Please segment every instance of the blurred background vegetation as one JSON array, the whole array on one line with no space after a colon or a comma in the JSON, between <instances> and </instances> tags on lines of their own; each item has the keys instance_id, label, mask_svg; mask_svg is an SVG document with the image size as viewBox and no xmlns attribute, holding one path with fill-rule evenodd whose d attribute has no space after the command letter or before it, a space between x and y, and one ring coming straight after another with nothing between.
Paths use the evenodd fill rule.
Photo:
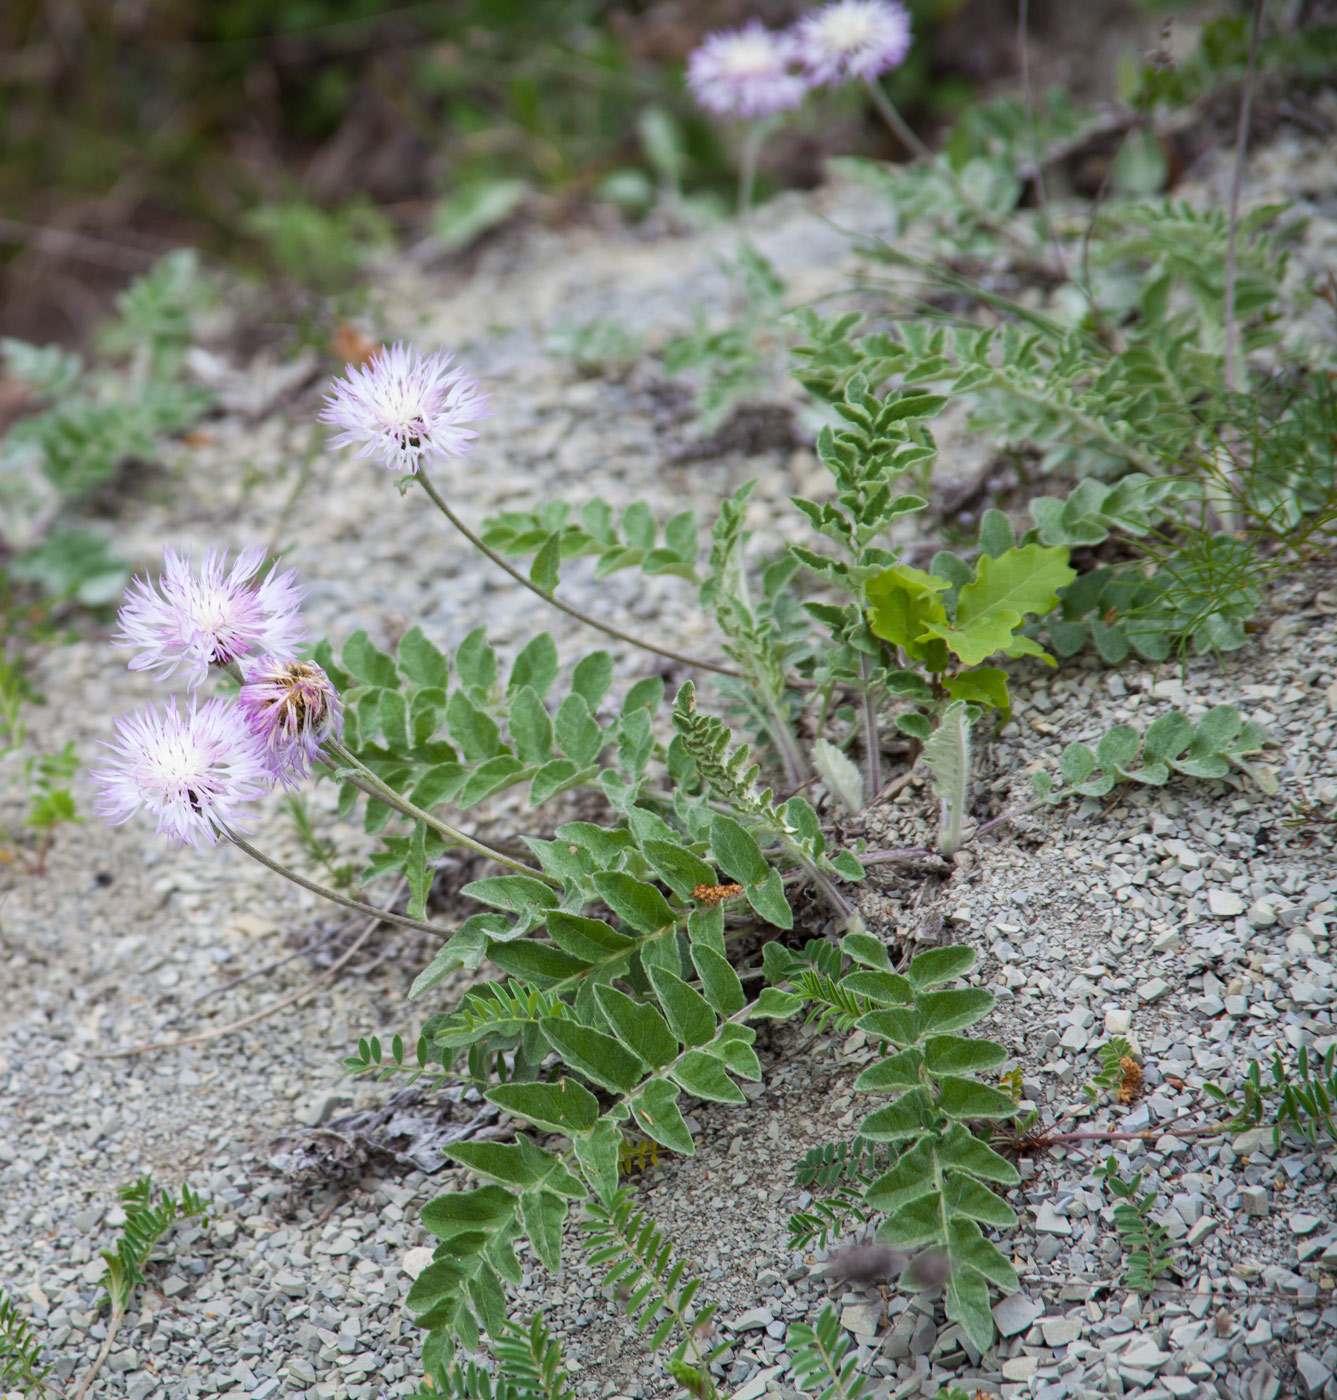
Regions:
<instances>
[{"instance_id":1,"label":"blurred background vegetation","mask_svg":"<svg viewBox=\"0 0 1337 1400\"><path fill-rule=\"evenodd\" d=\"M109 309L113 292L171 248L188 245L265 274L288 274L318 293L337 290L378 250L397 244L423 260L453 254L486 229L516 214L552 222L600 216L635 221L685 189L691 197L678 211L701 219L727 207L733 134L707 121L681 90L683 60L706 32L758 16L779 27L809 6L798 0L273 0L8 0L0 9L0 333L34 341L76 343ZM908 62L889 78L892 96L915 125L929 134L970 100L1014 79L1017 68L1016 7L1001 0L911 0L917 39ZM1100 98L1121 54L1155 39L1159 13L1133 0L1032 0L1029 27L1036 76ZM815 184L828 154L900 155L855 90L814 99L767 149L769 188Z\"/></svg>"}]
</instances>

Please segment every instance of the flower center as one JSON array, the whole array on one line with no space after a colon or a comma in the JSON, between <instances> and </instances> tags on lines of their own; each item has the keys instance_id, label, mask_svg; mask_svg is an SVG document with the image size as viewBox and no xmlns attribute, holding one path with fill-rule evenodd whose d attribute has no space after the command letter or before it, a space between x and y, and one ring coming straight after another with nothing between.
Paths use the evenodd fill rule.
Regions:
<instances>
[{"instance_id":1,"label":"flower center","mask_svg":"<svg viewBox=\"0 0 1337 1400\"><path fill-rule=\"evenodd\" d=\"M726 66L735 78L745 78L771 73L776 67L776 55L773 45L763 36L747 36L736 41L729 50L725 59Z\"/></svg>"},{"instance_id":2,"label":"flower center","mask_svg":"<svg viewBox=\"0 0 1337 1400\"><path fill-rule=\"evenodd\" d=\"M844 54L854 53L866 45L872 37L872 14L866 10L837 9L827 16L821 30L822 41L830 50Z\"/></svg>"}]
</instances>

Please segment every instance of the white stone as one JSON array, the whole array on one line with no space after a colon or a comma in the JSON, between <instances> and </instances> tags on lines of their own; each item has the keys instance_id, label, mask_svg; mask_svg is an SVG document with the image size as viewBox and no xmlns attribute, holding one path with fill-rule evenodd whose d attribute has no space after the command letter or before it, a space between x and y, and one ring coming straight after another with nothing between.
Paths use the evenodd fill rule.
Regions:
<instances>
[{"instance_id":1,"label":"white stone","mask_svg":"<svg viewBox=\"0 0 1337 1400\"><path fill-rule=\"evenodd\" d=\"M1060 1346L1065 1346L1077 1340L1082 1332L1082 1322L1076 1318L1046 1318L1041 1324L1041 1331L1047 1346L1056 1348Z\"/></svg>"},{"instance_id":2,"label":"white stone","mask_svg":"<svg viewBox=\"0 0 1337 1400\"><path fill-rule=\"evenodd\" d=\"M416 1280L419 1276L433 1261L435 1254L434 1249L423 1247L417 1247L407 1251L402 1258L401 1267L411 1278Z\"/></svg>"},{"instance_id":3,"label":"white stone","mask_svg":"<svg viewBox=\"0 0 1337 1400\"><path fill-rule=\"evenodd\" d=\"M1003 1361L1002 1372L1004 1379L1012 1381L1027 1381L1033 1376L1038 1368L1038 1359L1034 1356L1022 1355Z\"/></svg>"},{"instance_id":4,"label":"white stone","mask_svg":"<svg viewBox=\"0 0 1337 1400\"><path fill-rule=\"evenodd\" d=\"M1208 892L1208 903L1211 913L1217 917L1234 917L1244 912L1244 904L1239 894L1231 890L1214 888Z\"/></svg>"},{"instance_id":5,"label":"white stone","mask_svg":"<svg viewBox=\"0 0 1337 1400\"><path fill-rule=\"evenodd\" d=\"M993 1309L994 1322L1001 1336L1008 1338L1024 1332L1044 1313L1043 1305L1031 1299L1023 1292L1017 1292L1001 1300Z\"/></svg>"},{"instance_id":6,"label":"white stone","mask_svg":"<svg viewBox=\"0 0 1337 1400\"><path fill-rule=\"evenodd\" d=\"M1210 1216L1203 1216L1192 1225L1185 1238L1188 1246L1194 1247L1200 1243L1218 1228L1218 1222Z\"/></svg>"},{"instance_id":7,"label":"white stone","mask_svg":"<svg viewBox=\"0 0 1337 1400\"><path fill-rule=\"evenodd\" d=\"M1120 1357L1121 1364L1132 1368L1154 1372L1171 1359L1171 1354L1160 1350L1153 1338L1143 1337L1137 1339Z\"/></svg>"},{"instance_id":8,"label":"white stone","mask_svg":"<svg viewBox=\"0 0 1337 1400\"><path fill-rule=\"evenodd\" d=\"M1107 1036L1126 1036L1131 1026L1131 1011L1121 1008L1111 1008L1106 1010L1104 1018L1104 1029Z\"/></svg>"},{"instance_id":9,"label":"white stone","mask_svg":"<svg viewBox=\"0 0 1337 1400\"><path fill-rule=\"evenodd\" d=\"M1065 1217L1059 1214L1050 1202L1046 1201L1036 1207L1036 1227L1038 1232L1062 1236L1070 1236L1072 1232L1071 1224Z\"/></svg>"}]
</instances>

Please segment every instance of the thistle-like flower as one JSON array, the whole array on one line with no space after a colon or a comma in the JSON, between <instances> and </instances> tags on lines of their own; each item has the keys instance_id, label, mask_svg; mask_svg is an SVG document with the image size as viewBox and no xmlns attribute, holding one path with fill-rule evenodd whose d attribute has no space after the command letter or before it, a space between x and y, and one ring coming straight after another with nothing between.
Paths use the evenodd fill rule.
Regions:
<instances>
[{"instance_id":1,"label":"thistle-like flower","mask_svg":"<svg viewBox=\"0 0 1337 1400\"><path fill-rule=\"evenodd\" d=\"M755 20L743 29L710 34L688 59L686 82L698 104L717 115L749 119L768 116L798 106L810 86L795 66L798 59L797 45L790 35L769 30Z\"/></svg>"},{"instance_id":2,"label":"thistle-like flower","mask_svg":"<svg viewBox=\"0 0 1337 1400\"><path fill-rule=\"evenodd\" d=\"M341 430L329 439L331 447L357 446L356 457L376 457L388 470L415 473L424 458L430 461L463 456L479 433L465 425L490 416L489 395L480 392L478 383L444 353L423 354L414 346L401 342L381 350L363 366L348 366L345 378L334 381L319 418Z\"/></svg>"},{"instance_id":3,"label":"thistle-like flower","mask_svg":"<svg viewBox=\"0 0 1337 1400\"><path fill-rule=\"evenodd\" d=\"M216 697L179 711L174 697L162 708L149 706L117 720L110 765L90 774L100 790L95 806L115 826L144 809L157 818L157 831L184 845L216 844L224 823L244 830L245 806L263 795L273 785L262 746L248 727L237 704L230 698Z\"/></svg>"},{"instance_id":4,"label":"thistle-like flower","mask_svg":"<svg viewBox=\"0 0 1337 1400\"><path fill-rule=\"evenodd\" d=\"M340 697L323 669L314 663L267 655L248 666L239 695L239 706L251 732L261 744L271 776L291 789L307 776L323 742L330 737L342 738L343 720Z\"/></svg>"},{"instance_id":5,"label":"thistle-like flower","mask_svg":"<svg viewBox=\"0 0 1337 1400\"><path fill-rule=\"evenodd\" d=\"M271 571L263 580L256 577L267 556L263 546L242 550L228 570L225 553L209 550L198 573L191 569L189 557L166 548L163 571L156 588L146 579L132 581L118 617L119 630L112 643L137 649L129 665L132 670L150 670L164 680L181 667L192 690L207 677L210 665L223 666L265 653L292 654L307 635L299 608L305 591L297 586L295 571Z\"/></svg>"},{"instance_id":6,"label":"thistle-like flower","mask_svg":"<svg viewBox=\"0 0 1337 1400\"><path fill-rule=\"evenodd\" d=\"M867 81L902 63L912 43L909 13L895 0L838 0L802 18L793 29L800 59L813 84L835 85L848 79Z\"/></svg>"}]
</instances>

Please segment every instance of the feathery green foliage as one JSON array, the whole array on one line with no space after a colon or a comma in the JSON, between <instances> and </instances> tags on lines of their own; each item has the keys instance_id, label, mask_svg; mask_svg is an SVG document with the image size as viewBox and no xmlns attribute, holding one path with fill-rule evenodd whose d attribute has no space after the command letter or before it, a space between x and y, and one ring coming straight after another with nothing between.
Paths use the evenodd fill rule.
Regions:
<instances>
[{"instance_id":1,"label":"feathery green foliage","mask_svg":"<svg viewBox=\"0 0 1337 1400\"><path fill-rule=\"evenodd\" d=\"M135 1292L145 1281L144 1270L155 1247L173 1226L183 1220L204 1215L208 1202L183 1184L179 1197L174 1198L164 1189L158 1191L156 1199L152 1177L145 1175L129 1186L119 1189L118 1196L126 1217L122 1233L113 1250L101 1252L106 1266L102 1281L113 1314L126 1311Z\"/></svg>"},{"instance_id":2,"label":"feathery green foliage","mask_svg":"<svg viewBox=\"0 0 1337 1400\"><path fill-rule=\"evenodd\" d=\"M1217 1084L1209 1083L1203 1086L1207 1092L1233 1114L1226 1126L1228 1131L1239 1131L1271 1121L1274 1143L1278 1149L1285 1134L1292 1130L1316 1147L1321 1137L1337 1141L1337 1047L1330 1046L1321 1057L1302 1044L1292 1067L1279 1051L1274 1054L1267 1079L1258 1061L1251 1061L1244 1075L1241 1098L1238 1102Z\"/></svg>"},{"instance_id":3,"label":"feathery green foliage","mask_svg":"<svg viewBox=\"0 0 1337 1400\"><path fill-rule=\"evenodd\" d=\"M45 1384L52 1368L43 1363L42 1348L29 1323L18 1310L16 1304L0 1290L0 1385L8 1389L16 1389L23 1400L41 1400L49 1393Z\"/></svg>"},{"instance_id":4,"label":"feathery green foliage","mask_svg":"<svg viewBox=\"0 0 1337 1400\"><path fill-rule=\"evenodd\" d=\"M1138 1172L1127 1182L1120 1176L1117 1159L1111 1155L1105 1163L1106 1184L1119 1202L1113 1208L1114 1219L1125 1247L1129 1252L1125 1274L1125 1284L1131 1291L1145 1295L1152 1293L1158 1278L1173 1268L1169 1256L1173 1243L1167 1232L1151 1215L1158 1193L1152 1192L1138 1196L1144 1173Z\"/></svg>"},{"instance_id":5,"label":"feathery green foliage","mask_svg":"<svg viewBox=\"0 0 1337 1400\"><path fill-rule=\"evenodd\" d=\"M829 1303L819 1315L815 1328L799 1322L791 1324L787 1336L787 1344L792 1350L791 1372L803 1394L815 1394L818 1400L858 1400L868 1393L869 1377L859 1374L857 1359L847 1356L853 1343L840 1327L835 1309Z\"/></svg>"}]
</instances>

